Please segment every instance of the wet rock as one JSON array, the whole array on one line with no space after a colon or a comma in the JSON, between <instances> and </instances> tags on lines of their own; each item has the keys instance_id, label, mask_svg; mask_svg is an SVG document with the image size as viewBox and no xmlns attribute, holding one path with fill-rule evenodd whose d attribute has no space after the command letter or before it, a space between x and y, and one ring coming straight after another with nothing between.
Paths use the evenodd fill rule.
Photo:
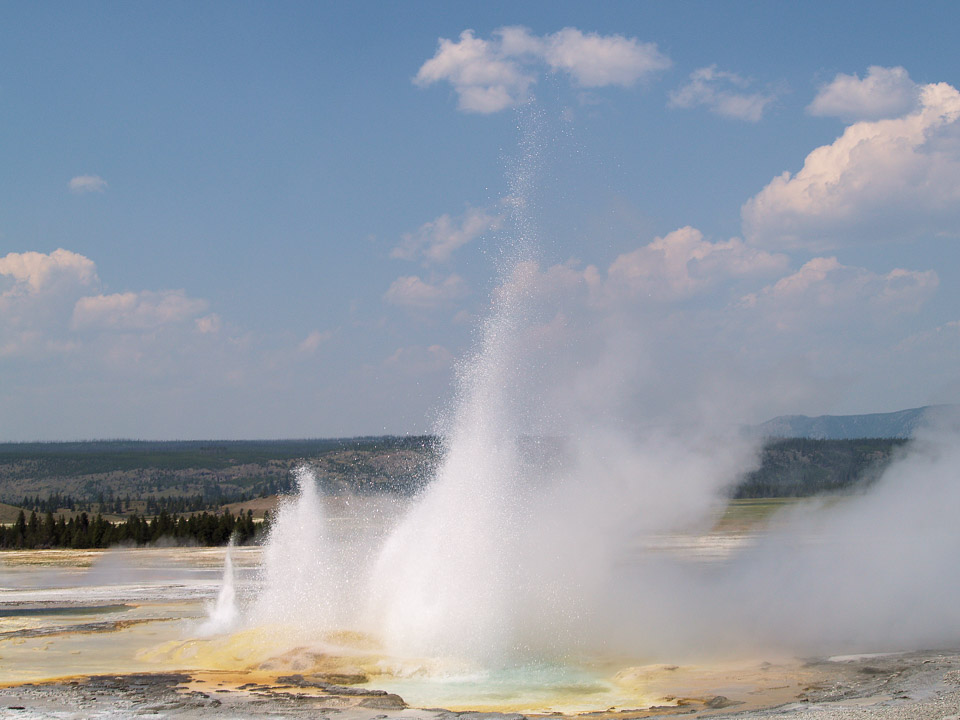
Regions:
<instances>
[{"instance_id":1,"label":"wet rock","mask_svg":"<svg viewBox=\"0 0 960 720\"><path fill-rule=\"evenodd\" d=\"M355 674L349 673L345 674L331 673L320 673L315 676L326 682L336 685L346 686L362 684L368 682L369 678L363 674Z\"/></svg>"},{"instance_id":2,"label":"wet rock","mask_svg":"<svg viewBox=\"0 0 960 720\"><path fill-rule=\"evenodd\" d=\"M121 676L111 675L99 675L91 676L87 679L85 684L87 688L110 690L125 689L138 690L171 688L187 682L191 679L190 675L179 673L156 673L154 674L134 674Z\"/></svg>"},{"instance_id":3,"label":"wet rock","mask_svg":"<svg viewBox=\"0 0 960 720\"><path fill-rule=\"evenodd\" d=\"M404 709L408 706L401 697L395 694L388 694L386 693L382 695L367 697L360 701L359 706L365 708L383 710L400 710Z\"/></svg>"},{"instance_id":4,"label":"wet rock","mask_svg":"<svg viewBox=\"0 0 960 720\"><path fill-rule=\"evenodd\" d=\"M316 688L333 695L370 697L387 695L386 691L380 690L353 687L332 683L327 680L328 675L295 675L278 677L277 681L296 687L305 687Z\"/></svg>"},{"instance_id":5,"label":"wet rock","mask_svg":"<svg viewBox=\"0 0 960 720\"><path fill-rule=\"evenodd\" d=\"M731 701L726 696L718 695L709 700L705 704L706 707L712 709L719 709L729 707L740 703L738 703Z\"/></svg>"}]
</instances>

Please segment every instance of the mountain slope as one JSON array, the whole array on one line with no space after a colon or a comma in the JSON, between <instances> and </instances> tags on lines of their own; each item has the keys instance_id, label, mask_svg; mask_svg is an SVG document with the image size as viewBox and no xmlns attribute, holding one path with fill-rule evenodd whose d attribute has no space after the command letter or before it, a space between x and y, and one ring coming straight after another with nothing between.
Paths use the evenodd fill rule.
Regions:
<instances>
[{"instance_id":1,"label":"mountain slope","mask_svg":"<svg viewBox=\"0 0 960 720\"><path fill-rule=\"evenodd\" d=\"M782 438L843 439L874 438L908 438L938 414L955 410L958 406L936 405L885 413L835 416L827 415L812 417L801 415L791 415L776 417L755 427L763 437Z\"/></svg>"}]
</instances>

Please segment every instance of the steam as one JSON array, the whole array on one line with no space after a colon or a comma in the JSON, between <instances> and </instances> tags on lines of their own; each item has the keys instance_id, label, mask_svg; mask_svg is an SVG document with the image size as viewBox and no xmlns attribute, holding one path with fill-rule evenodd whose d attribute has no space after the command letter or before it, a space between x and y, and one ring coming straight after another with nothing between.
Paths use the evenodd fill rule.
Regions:
<instances>
[{"instance_id":1,"label":"steam","mask_svg":"<svg viewBox=\"0 0 960 720\"><path fill-rule=\"evenodd\" d=\"M671 661L772 652L798 655L891 651L948 647L960 642L960 569L954 561L960 551L960 531L954 517L960 494L960 417L944 417L920 433L870 490L858 496L809 500L774 517L771 529L725 564L690 563L672 556L648 556L635 561L605 594L604 619L593 631L610 639L609 648L623 652L640 649L654 658Z\"/></svg>"},{"instance_id":2,"label":"steam","mask_svg":"<svg viewBox=\"0 0 960 720\"><path fill-rule=\"evenodd\" d=\"M708 425L664 423L629 432L611 416L601 417L588 408L553 407L543 395L538 409L553 412L555 435L530 435L526 375L515 373L521 315L495 315L478 353L462 375L462 398L450 422L444 456L434 480L385 536L367 534L350 550L332 540L313 476L305 469L298 474L299 496L282 506L265 552L262 590L246 621L295 628L300 635L356 628L379 640L384 652L398 658L453 658L487 669L597 654L624 655L648 662L700 661L714 657L895 651L947 646L960 642L960 536L954 510L960 505L960 416L944 416L917 435L874 486L860 495L806 501L775 517L768 531L724 562L708 563L690 554L649 551L651 541L678 533L693 537L707 533L724 503L725 491L757 458L752 442Z\"/></svg>"},{"instance_id":3,"label":"steam","mask_svg":"<svg viewBox=\"0 0 960 720\"><path fill-rule=\"evenodd\" d=\"M915 438L901 457L891 465L879 482L865 496L848 498L829 506L809 504L786 516L766 544L753 555L743 558L741 572L745 586L766 585L772 601L753 608L759 637L803 650L853 648L863 651L940 647L960 641L960 529L955 512L960 505L960 415L945 412Z\"/></svg>"},{"instance_id":4,"label":"steam","mask_svg":"<svg viewBox=\"0 0 960 720\"><path fill-rule=\"evenodd\" d=\"M752 442L717 428L688 422L681 432L658 421L636 428L611 398L624 387L596 388L596 378L629 379L630 356L608 354L629 342L629 326L609 317L600 351L570 358L561 337L596 333L594 314L555 316L550 289L536 259L536 235L532 197L537 163L537 113L527 119L527 134L511 185L513 214L499 285L494 292L490 314L480 328L475 354L459 368L457 403L439 431L445 441L445 452L433 482L387 539L369 578L367 624L389 651L400 656L462 657L489 667L597 650L597 621L610 609L604 594L618 591L618 553L638 534L705 528L722 492L754 458ZM582 392L569 393L570 382L593 385ZM547 340L550 328L558 329L560 344Z\"/></svg>"},{"instance_id":5,"label":"steam","mask_svg":"<svg viewBox=\"0 0 960 720\"><path fill-rule=\"evenodd\" d=\"M445 448L434 479L384 536L367 534L348 547L332 532L311 471L298 471L299 495L281 505L265 549L260 593L246 613L246 623L290 628L298 637L340 629L362 630L380 641L384 653L401 658L457 658L487 669L595 653L622 653L651 662L759 652L871 652L960 642L960 527L955 518L960 502L960 423L949 417L917 438L871 490L862 496L807 503L775 519L771 532L725 563L705 563L693 557L645 550L655 538L678 533L693 537L709 532L732 484L757 463L757 441L736 431L751 401L730 358L676 362L679 348L695 359L704 352L695 338L676 332L676 321L639 302L630 315L595 300L589 274L539 267L532 194L537 164L537 117L533 111L511 185L512 216L499 279L472 354L459 368L456 403L438 428Z\"/></svg>"}]
</instances>

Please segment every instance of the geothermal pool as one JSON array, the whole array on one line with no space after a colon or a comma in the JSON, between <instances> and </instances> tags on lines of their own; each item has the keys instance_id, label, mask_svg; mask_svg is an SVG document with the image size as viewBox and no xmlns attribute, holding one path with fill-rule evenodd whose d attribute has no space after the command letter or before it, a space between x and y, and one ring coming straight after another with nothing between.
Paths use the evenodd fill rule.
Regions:
<instances>
[{"instance_id":1,"label":"geothermal pool","mask_svg":"<svg viewBox=\"0 0 960 720\"><path fill-rule=\"evenodd\" d=\"M297 623L296 617L255 613L265 582L273 582L264 564L269 548L241 547L229 549L236 606L248 612L248 620L217 628L217 599L224 591L226 548L156 548L85 551L58 550L4 553L0 558L0 662L6 685L80 675L186 671L237 686L251 682L268 682L294 673L398 693L410 706L533 712L575 712L678 704L684 698L739 697L756 704L792 699L810 677L792 660L772 654L759 658L728 657L673 664L651 656L585 651L486 666L470 658L399 656L385 648L377 637L359 627ZM623 546L618 562L625 565L659 555L702 567L721 566L755 542L766 507L762 504L744 505L725 515L709 533L636 538ZM392 504L384 500L327 499L327 541L335 552L362 559L362 549L383 536L390 524Z\"/></svg>"}]
</instances>

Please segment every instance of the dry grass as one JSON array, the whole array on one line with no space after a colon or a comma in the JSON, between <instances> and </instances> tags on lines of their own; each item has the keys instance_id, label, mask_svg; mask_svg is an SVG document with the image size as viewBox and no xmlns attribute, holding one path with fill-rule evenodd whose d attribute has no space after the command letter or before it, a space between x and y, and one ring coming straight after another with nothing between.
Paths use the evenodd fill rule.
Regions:
<instances>
[{"instance_id":1,"label":"dry grass","mask_svg":"<svg viewBox=\"0 0 960 720\"><path fill-rule=\"evenodd\" d=\"M21 508L3 503L0 503L0 524L6 525L15 523Z\"/></svg>"}]
</instances>

